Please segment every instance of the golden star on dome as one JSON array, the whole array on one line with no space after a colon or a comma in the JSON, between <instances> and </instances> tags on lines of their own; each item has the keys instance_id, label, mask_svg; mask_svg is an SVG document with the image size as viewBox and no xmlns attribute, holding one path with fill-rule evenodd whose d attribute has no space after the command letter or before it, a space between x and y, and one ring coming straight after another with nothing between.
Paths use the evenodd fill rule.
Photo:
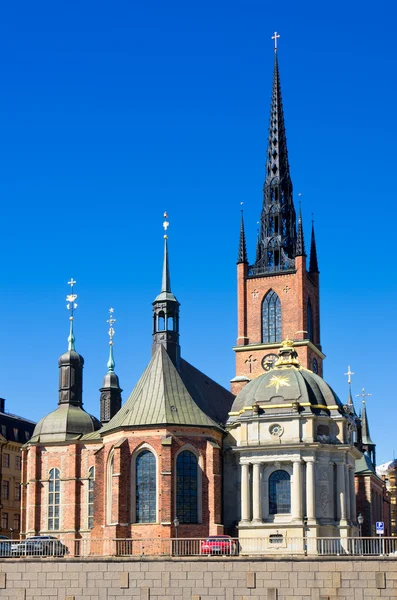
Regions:
<instances>
[{"instance_id":1,"label":"golden star on dome","mask_svg":"<svg viewBox=\"0 0 397 600\"><path fill-rule=\"evenodd\" d=\"M280 387L286 386L290 386L289 379L287 376L278 376L274 375L270 380L270 383L266 386L267 388L274 387L276 388L276 392L278 392Z\"/></svg>"}]
</instances>

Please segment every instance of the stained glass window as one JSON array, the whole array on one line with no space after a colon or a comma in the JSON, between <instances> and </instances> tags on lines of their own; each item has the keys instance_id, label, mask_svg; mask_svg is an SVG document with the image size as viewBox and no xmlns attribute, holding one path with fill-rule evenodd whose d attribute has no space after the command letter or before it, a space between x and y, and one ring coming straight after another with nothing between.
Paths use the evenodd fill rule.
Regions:
<instances>
[{"instance_id":1,"label":"stained glass window","mask_svg":"<svg viewBox=\"0 0 397 600\"><path fill-rule=\"evenodd\" d=\"M281 341L282 334L281 323L281 303L277 294L272 290L270 290L265 297L262 304L262 343L272 343Z\"/></svg>"},{"instance_id":2,"label":"stained glass window","mask_svg":"<svg viewBox=\"0 0 397 600\"><path fill-rule=\"evenodd\" d=\"M198 464L196 456L191 452L187 450L180 453L177 458L177 482L176 515L181 523L197 523L197 505L198 501L197 494L197 472Z\"/></svg>"},{"instance_id":3,"label":"stained glass window","mask_svg":"<svg viewBox=\"0 0 397 600\"><path fill-rule=\"evenodd\" d=\"M269 478L269 513L274 514L291 513L291 500L290 475L285 470L277 470L272 473Z\"/></svg>"},{"instance_id":4,"label":"stained glass window","mask_svg":"<svg viewBox=\"0 0 397 600\"><path fill-rule=\"evenodd\" d=\"M156 459L152 452L145 450L136 457L136 523L151 523L156 522L156 500L157 496L156 483Z\"/></svg>"},{"instance_id":5,"label":"stained glass window","mask_svg":"<svg viewBox=\"0 0 397 600\"><path fill-rule=\"evenodd\" d=\"M49 479L48 504L48 530L59 530L60 518L60 473L58 469L54 468L50 470Z\"/></svg>"},{"instance_id":6,"label":"stained glass window","mask_svg":"<svg viewBox=\"0 0 397 600\"><path fill-rule=\"evenodd\" d=\"M310 299L308 300L307 309L307 323L308 339L312 341L313 341L313 315L311 303Z\"/></svg>"},{"instance_id":7,"label":"stained glass window","mask_svg":"<svg viewBox=\"0 0 397 600\"><path fill-rule=\"evenodd\" d=\"M94 467L91 467L88 472L88 528L94 528L94 486L95 472Z\"/></svg>"}]
</instances>

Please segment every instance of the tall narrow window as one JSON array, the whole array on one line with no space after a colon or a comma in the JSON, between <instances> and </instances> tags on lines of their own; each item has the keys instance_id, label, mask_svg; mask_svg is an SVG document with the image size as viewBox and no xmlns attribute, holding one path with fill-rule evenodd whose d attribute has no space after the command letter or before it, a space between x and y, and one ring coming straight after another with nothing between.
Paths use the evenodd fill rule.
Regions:
<instances>
[{"instance_id":1,"label":"tall narrow window","mask_svg":"<svg viewBox=\"0 0 397 600\"><path fill-rule=\"evenodd\" d=\"M88 519L87 524L89 529L94 528L94 488L95 472L95 468L91 467L88 472L88 486L87 509L87 513Z\"/></svg>"},{"instance_id":2,"label":"tall narrow window","mask_svg":"<svg viewBox=\"0 0 397 600\"><path fill-rule=\"evenodd\" d=\"M136 474L135 483L136 503L135 507L136 511L135 520L136 523L151 523L156 522L156 504L157 500L156 471L156 460L154 454L148 450L144 450L138 454L136 461Z\"/></svg>"},{"instance_id":3,"label":"tall narrow window","mask_svg":"<svg viewBox=\"0 0 397 600\"><path fill-rule=\"evenodd\" d=\"M48 502L48 530L59 530L60 526L60 473L58 469L54 468L50 470L49 477Z\"/></svg>"},{"instance_id":4,"label":"tall narrow window","mask_svg":"<svg viewBox=\"0 0 397 600\"><path fill-rule=\"evenodd\" d=\"M269 478L269 514L276 514L291 513L291 500L290 477L289 473L283 470L277 470L272 473Z\"/></svg>"},{"instance_id":5,"label":"tall narrow window","mask_svg":"<svg viewBox=\"0 0 397 600\"><path fill-rule=\"evenodd\" d=\"M177 458L177 463L176 467L177 475L176 506L176 515L181 523L197 523L198 519L197 508L198 504L197 491L197 472L198 464L197 457L191 452L187 450L180 453Z\"/></svg>"},{"instance_id":6,"label":"tall narrow window","mask_svg":"<svg viewBox=\"0 0 397 600\"><path fill-rule=\"evenodd\" d=\"M263 299L262 308L262 343L269 343L280 342L282 337L281 314L281 303L277 294L272 290L270 290Z\"/></svg>"},{"instance_id":7,"label":"tall narrow window","mask_svg":"<svg viewBox=\"0 0 397 600\"><path fill-rule=\"evenodd\" d=\"M307 323L308 339L312 341L313 341L313 315L311 303L310 298L309 298L307 306Z\"/></svg>"},{"instance_id":8,"label":"tall narrow window","mask_svg":"<svg viewBox=\"0 0 397 600\"><path fill-rule=\"evenodd\" d=\"M9 498L9 481L5 480L3 480L2 485L2 499L8 500Z\"/></svg>"},{"instance_id":9,"label":"tall narrow window","mask_svg":"<svg viewBox=\"0 0 397 600\"><path fill-rule=\"evenodd\" d=\"M112 524L112 517L113 501L112 503L113 495L113 484L114 462L114 450L112 450L109 455L107 466L106 492L106 520L107 524Z\"/></svg>"}]
</instances>

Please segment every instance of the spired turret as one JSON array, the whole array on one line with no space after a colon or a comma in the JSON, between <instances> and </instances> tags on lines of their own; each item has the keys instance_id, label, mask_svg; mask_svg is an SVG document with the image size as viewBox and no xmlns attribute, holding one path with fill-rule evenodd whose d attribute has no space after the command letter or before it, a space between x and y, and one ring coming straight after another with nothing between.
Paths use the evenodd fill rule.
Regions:
<instances>
[{"instance_id":1,"label":"spired turret","mask_svg":"<svg viewBox=\"0 0 397 600\"><path fill-rule=\"evenodd\" d=\"M175 366L179 369L180 365L179 326L179 308L180 304L174 295L171 291L170 275L168 253L168 237L166 233L164 236L164 253L163 266L162 285L160 294L156 297L153 303L153 335L152 354L154 354L160 344L164 347ZM168 221L164 220L164 225L165 231L168 227ZM167 218L167 213L163 213L166 220Z\"/></svg>"},{"instance_id":2,"label":"spired turret","mask_svg":"<svg viewBox=\"0 0 397 600\"><path fill-rule=\"evenodd\" d=\"M109 359L107 364L108 370L104 378L102 387L100 390L101 394L100 399L100 419L103 424L108 423L120 409L122 400L121 395L122 390L119 384L119 379L114 371L115 365L113 350L113 337L115 332L113 326L116 320L113 317L114 309L110 307L108 320L109 326L109 335L110 339L109 344Z\"/></svg>"},{"instance_id":3,"label":"spired turret","mask_svg":"<svg viewBox=\"0 0 397 600\"><path fill-rule=\"evenodd\" d=\"M64 441L70 439L77 439L83 435L95 431L101 427L100 422L93 416L88 414L83 408L82 394L83 390L83 374L84 358L75 351L75 340L73 328L74 318L74 311L77 306L75 302L77 295L73 293L73 286L76 282L71 278L71 293L67 297L68 303L67 307L70 312L70 330L68 340L68 350L58 359L59 369L59 391L58 408L39 421L36 426L30 442Z\"/></svg>"}]
</instances>

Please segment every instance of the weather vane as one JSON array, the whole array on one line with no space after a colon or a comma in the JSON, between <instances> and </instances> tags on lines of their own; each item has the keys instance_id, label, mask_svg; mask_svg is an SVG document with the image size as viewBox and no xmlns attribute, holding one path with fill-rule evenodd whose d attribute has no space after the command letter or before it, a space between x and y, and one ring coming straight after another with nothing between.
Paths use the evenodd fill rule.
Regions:
<instances>
[{"instance_id":1,"label":"weather vane","mask_svg":"<svg viewBox=\"0 0 397 600\"><path fill-rule=\"evenodd\" d=\"M163 223L163 227L165 232L164 238L167 239L168 237L167 232L168 226L169 228L169 223L167 219L168 219L168 213L166 212L164 212L164 219L165 219Z\"/></svg>"},{"instance_id":2,"label":"weather vane","mask_svg":"<svg viewBox=\"0 0 397 600\"><path fill-rule=\"evenodd\" d=\"M277 39L280 38L280 35L275 32L274 31L274 36L273 34L272 39L274 39L274 50L277 51Z\"/></svg>"},{"instance_id":3,"label":"weather vane","mask_svg":"<svg viewBox=\"0 0 397 600\"><path fill-rule=\"evenodd\" d=\"M116 318L115 320L113 315L114 311L114 308L110 308L109 311L109 318L106 323L109 323L109 327L108 334L110 339L109 343L112 347L113 343L113 339L115 332L113 325L116 321Z\"/></svg>"}]
</instances>

